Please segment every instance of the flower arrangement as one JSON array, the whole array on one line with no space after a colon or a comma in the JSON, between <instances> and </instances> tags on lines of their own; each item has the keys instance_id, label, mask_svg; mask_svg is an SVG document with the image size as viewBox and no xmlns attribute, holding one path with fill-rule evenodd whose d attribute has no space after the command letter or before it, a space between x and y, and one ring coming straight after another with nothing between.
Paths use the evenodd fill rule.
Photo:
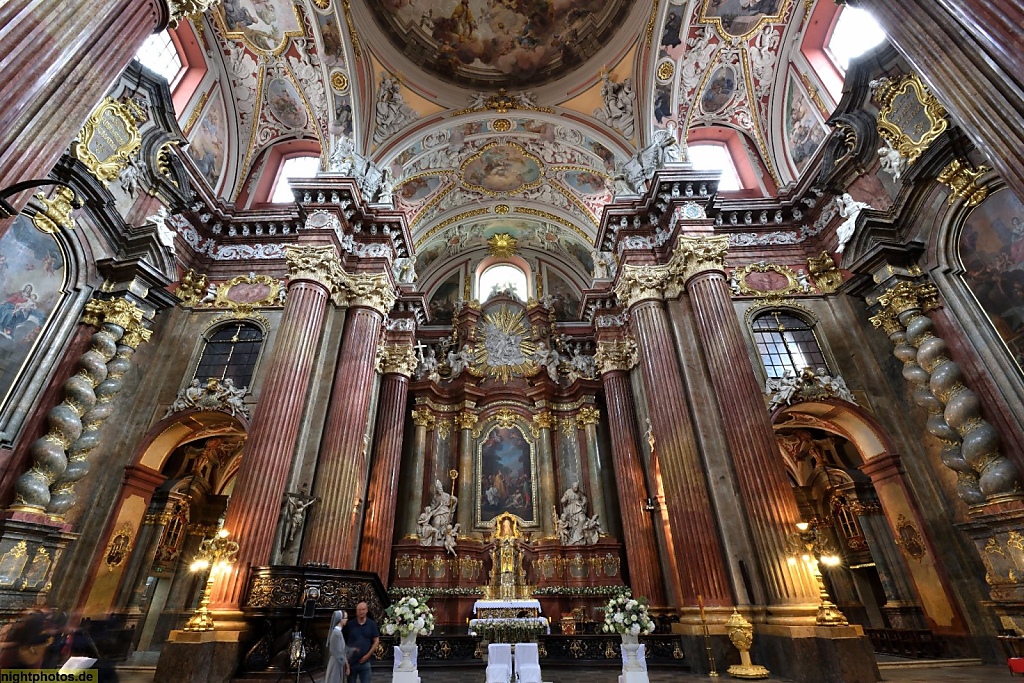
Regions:
<instances>
[{"instance_id":1,"label":"flower arrangement","mask_svg":"<svg viewBox=\"0 0 1024 683\"><path fill-rule=\"evenodd\" d=\"M563 595L575 597L609 596L619 594L624 588L620 585L612 585L608 586L581 586L577 587L555 586L550 586L537 588L532 591L534 596L543 595L559 596Z\"/></svg>"},{"instance_id":2,"label":"flower arrangement","mask_svg":"<svg viewBox=\"0 0 1024 683\"><path fill-rule=\"evenodd\" d=\"M453 588L417 587L391 587L388 592L392 598L399 598L407 596L421 597L444 596L467 596L484 595L483 589L479 587Z\"/></svg>"},{"instance_id":3,"label":"flower arrangement","mask_svg":"<svg viewBox=\"0 0 1024 683\"><path fill-rule=\"evenodd\" d=\"M654 620L650 617L646 600L642 598L633 598L630 590L626 589L610 599L603 609L604 613L604 623L602 627L602 632L636 636L652 634L656 626Z\"/></svg>"},{"instance_id":4,"label":"flower arrangement","mask_svg":"<svg viewBox=\"0 0 1024 683\"><path fill-rule=\"evenodd\" d=\"M432 609L427 604L428 597L405 596L387 608L383 622L384 633L390 636L397 633L403 638L413 633L425 636L430 634L434 630L435 621Z\"/></svg>"}]
</instances>

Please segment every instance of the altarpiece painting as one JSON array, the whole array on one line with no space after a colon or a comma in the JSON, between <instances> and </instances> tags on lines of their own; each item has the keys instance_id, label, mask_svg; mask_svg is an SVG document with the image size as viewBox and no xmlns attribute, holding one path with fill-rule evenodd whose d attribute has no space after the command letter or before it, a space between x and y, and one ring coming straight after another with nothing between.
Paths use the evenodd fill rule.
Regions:
<instances>
[{"instance_id":1,"label":"altarpiece painting","mask_svg":"<svg viewBox=\"0 0 1024 683\"><path fill-rule=\"evenodd\" d=\"M476 491L476 526L486 525L503 513L511 513L519 517L526 526L535 526L538 521L536 493L536 449L534 441L518 423L506 427L496 423L483 435L477 446L476 471L478 475Z\"/></svg>"}]
</instances>

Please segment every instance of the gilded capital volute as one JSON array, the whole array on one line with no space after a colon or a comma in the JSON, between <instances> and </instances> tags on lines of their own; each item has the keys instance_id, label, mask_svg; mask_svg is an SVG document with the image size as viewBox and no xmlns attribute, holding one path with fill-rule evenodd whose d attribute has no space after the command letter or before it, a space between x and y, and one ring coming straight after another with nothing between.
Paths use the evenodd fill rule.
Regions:
<instances>
[{"instance_id":1,"label":"gilded capital volute","mask_svg":"<svg viewBox=\"0 0 1024 683\"><path fill-rule=\"evenodd\" d=\"M550 429L553 424L553 417L550 411L544 410L533 415L533 424L536 429Z\"/></svg>"},{"instance_id":2,"label":"gilded capital volute","mask_svg":"<svg viewBox=\"0 0 1024 683\"><path fill-rule=\"evenodd\" d=\"M417 408L412 411L412 420L415 426L419 427L423 427L428 430L433 429L436 423L436 418L427 408Z\"/></svg>"},{"instance_id":3,"label":"gilded capital volute","mask_svg":"<svg viewBox=\"0 0 1024 683\"><path fill-rule=\"evenodd\" d=\"M595 355L595 361L600 374L617 370L628 371L638 363L638 347L636 341L631 336L619 341L603 341L598 343Z\"/></svg>"},{"instance_id":4,"label":"gilded capital volute","mask_svg":"<svg viewBox=\"0 0 1024 683\"><path fill-rule=\"evenodd\" d=\"M620 302L628 308L644 300L659 300L663 298L664 290L670 274L668 266L632 265L627 264L621 268L619 277L615 287L615 293Z\"/></svg>"},{"instance_id":5,"label":"gilded capital volute","mask_svg":"<svg viewBox=\"0 0 1024 683\"><path fill-rule=\"evenodd\" d=\"M888 337L904 330L903 326L896 315L889 309L883 308L878 314L868 319L875 328L881 328Z\"/></svg>"},{"instance_id":6,"label":"gilded capital volute","mask_svg":"<svg viewBox=\"0 0 1024 683\"><path fill-rule=\"evenodd\" d=\"M86 324L98 327L105 323L117 326L127 331L137 325L142 325L143 311L133 303L124 298L117 298L108 300L93 299L86 303L82 321Z\"/></svg>"},{"instance_id":7,"label":"gilded capital volute","mask_svg":"<svg viewBox=\"0 0 1024 683\"><path fill-rule=\"evenodd\" d=\"M669 264L671 270L681 275L684 282L696 275L703 272L713 270L724 271L725 261L729 246L727 236L691 236L681 235L678 239L677 244Z\"/></svg>"},{"instance_id":8,"label":"gilded capital volute","mask_svg":"<svg viewBox=\"0 0 1024 683\"><path fill-rule=\"evenodd\" d=\"M400 374L410 378L418 363L418 360L412 347L407 344L398 344L396 345L384 345L381 352L382 358L382 372L385 374Z\"/></svg>"},{"instance_id":9,"label":"gilded capital volute","mask_svg":"<svg viewBox=\"0 0 1024 683\"><path fill-rule=\"evenodd\" d=\"M899 282L888 290L878 298L879 304L894 315L899 316L903 313L917 309L924 311L932 310L938 306L939 302L938 291L934 285L930 283Z\"/></svg>"},{"instance_id":10,"label":"gilded capital volute","mask_svg":"<svg viewBox=\"0 0 1024 683\"><path fill-rule=\"evenodd\" d=\"M586 425L598 424L600 421L600 412L598 408L594 406L582 406L577 415L577 420L579 424Z\"/></svg>"},{"instance_id":11,"label":"gilded capital volute","mask_svg":"<svg viewBox=\"0 0 1024 683\"><path fill-rule=\"evenodd\" d=\"M285 246L285 255L288 267L290 280L312 280L331 290L338 273L342 270L336 249L332 246L290 246Z\"/></svg>"},{"instance_id":12,"label":"gilded capital volute","mask_svg":"<svg viewBox=\"0 0 1024 683\"><path fill-rule=\"evenodd\" d=\"M342 270L338 279L336 295L339 301L351 306L359 306L371 308L379 312L382 316L386 316L393 306L397 297L396 291L385 273L349 275Z\"/></svg>"},{"instance_id":13,"label":"gilded capital volute","mask_svg":"<svg viewBox=\"0 0 1024 683\"><path fill-rule=\"evenodd\" d=\"M474 412L468 410L464 410L456 416L455 420L461 430L470 430L476 425L478 418Z\"/></svg>"},{"instance_id":14,"label":"gilded capital volute","mask_svg":"<svg viewBox=\"0 0 1024 683\"><path fill-rule=\"evenodd\" d=\"M151 338L153 331L145 327L142 322L133 322L126 330L119 343L124 346L136 349L143 343L147 342Z\"/></svg>"}]
</instances>

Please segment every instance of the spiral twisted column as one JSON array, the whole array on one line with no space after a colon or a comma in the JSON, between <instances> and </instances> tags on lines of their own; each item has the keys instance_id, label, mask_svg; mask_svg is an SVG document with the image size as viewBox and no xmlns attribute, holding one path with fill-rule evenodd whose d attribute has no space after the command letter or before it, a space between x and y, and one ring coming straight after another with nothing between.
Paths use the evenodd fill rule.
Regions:
<instances>
[{"instance_id":1,"label":"spiral twisted column","mask_svg":"<svg viewBox=\"0 0 1024 683\"><path fill-rule=\"evenodd\" d=\"M107 363L116 355L118 342L126 328L134 324L141 324L143 312L124 298L109 300L93 300L86 304L83 323L101 327L91 338L89 347L79 360L77 372L63 384L63 401L47 413L48 430L44 436L36 440L29 449L33 466L15 482L15 500L10 509L40 513L46 512L51 502L51 488L65 473L68 467L68 450L83 434L82 417L93 409L97 401L96 389L107 377ZM78 474L77 462L71 476Z\"/></svg>"},{"instance_id":2,"label":"spiral twisted column","mask_svg":"<svg viewBox=\"0 0 1024 683\"><path fill-rule=\"evenodd\" d=\"M631 337L621 341L603 341L599 343L595 357L604 387L609 431L612 443L612 459L626 551L630 584L634 595L647 597L652 606L667 606L667 602L652 516L645 508L644 502L650 497L646 487L638 443L640 436L636 423L633 397L627 372L638 363L636 342Z\"/></svg>"},{"instance_id":3,"label":"spiral twisted column","mask_svg":"<svg viewBox=\"0 0 1024 683\"><path fill-rule=\"evenodd\" d=\"M223 525L240 543L236 563L215 584L211 602L215 609L237 609L244 593L248 566L265 564L270 560L277 520L300 430L317 350L322 336L329 297L341 265L334 247L290 247L285 248L289 277L287 296L278 334L244 448L239 471Z\"/></svg>"},{"instance_id":4,"label":"spiral twisted column","mask_svg":"<svg viewBox=\"0 0 1024 683\"><path fill-rule=\"evenodd\" d=\"M53 517L63 517L66 512L78 502L74 486L89 473L89 456L100 442L101 427L114 411L112 400L123 388L123 375L131 368L131 358L139 346L150 338L152 331L145 328L141 322L134 319L127 321L127 327L122 327L120 323L125 322L112 317L104 320L102 330L118 340L115 354L106 365L106 378L95 387L96 403L82 417L83 431L68 450L68 464L64 471L50 487L50 499L46 512Z\"/></svg>"},{"instance_id":5,"label":"spiral twisted column","mask_svg":"<svg viewBox=\"0 0 1024 683\"><path fill-rule=\"evenodd\" d=\"M735 466L736 475L762 568L769 601L769 621L780 623L814 618L817 610L816 586L803 563L787 563L787 539L801 520L795 497L780 457L774 431L748 356L742 332L734 310L724 268L728 237L680 237L669 266L684 284L691 301L697 328L725 429L725 435Z\"/></svg>"},{"instance_id":6,"label":"spiral twisted column","mask_svg":"<svg viewBox=\"0 0 1024 683\"><path fill-rule=\"evenodd\" d=\"M629 308L632 333L639 342L639 360L649 398L648 407L657 449L656 461L662 478L674 546L680 575L678 581L686 605L698 604L698 596L709 606L730 606L732 601L720 540L686 396L686 389L662 297L670 273L666 266L643 266L623 265L615 289L618 299Z\"/></svg>"},{"instance_id":7,"label":"spiral twisted column","mask_svg":"<svg viewBox=\"0 0 1024 683\"><path fill-rule=\"evenodd\" d=\"M917 361L918 350L907 340L906 331L899 319L891 310L884 309L870 320L876 328L882 328L894 345L894 356L904 364L902 374L914 388L914 401L927 412L926 431L941 443L940 457L944 465L957 474L957 491L960 498L970 506L983 505L986 499L979 486L978 476L962 454L960 435L945 421L943 404L929 388L930 375Z\"/></svg>"},{"instance_id":8,"label":"spiral twisted column","mask_svg":"<svg viewBox=\"0 0 1024 683\"><path fill-rule=\"evenodd\" d=\"M395 516L398 503L399 477L405 422L404 418L408 392L409 379L418 362L412 347L408 344L385 346L383 356L383 377L377 415L377 427L375 431L374 456L370 477L358 569L377 573L386 588L388 584L391 551L395 530Z\"/></svg>"},{"instance_id":9,"label":"spiral twisted column","mask_svg":"<svg viewBox=\"0 0 1024 683\"><path fill-rule=\"evenodd\" d=\"M339 281L340 300L349 306L319 457L314 484L314 494L321 500L313 508L301 557L303 562L322 562L336 568L352 568L357 530L356 510L367 474L369 445L364 442L372 397L378 345L384 317L394 304L396 293L386 274L348 275L343 273Z\"/></svg>"},{"instance_id":10,"label":"spiral twisted column","mask_svg":"<svg viewBox=\"0 0 1024 683\"><path fill-rule=\"evenodd\" d=\"M887 290L879 299L880 305L891 310L905 328L907 340L917 349L917 361L929 374L929 389L944 406L943 415L946 421L960 436L962 456L978 476L978 486L987 504L1017 499L1024 495L1016 466L1001 452L1000 439L997 430L981 416L981 405L977 395L964 384L963 374L958 364L951 360L945 341L934 334L934 322L923 312L938 305L938 293L934 286L928 283L917 284L902 282Z\"/></svg>"}]
</instances>

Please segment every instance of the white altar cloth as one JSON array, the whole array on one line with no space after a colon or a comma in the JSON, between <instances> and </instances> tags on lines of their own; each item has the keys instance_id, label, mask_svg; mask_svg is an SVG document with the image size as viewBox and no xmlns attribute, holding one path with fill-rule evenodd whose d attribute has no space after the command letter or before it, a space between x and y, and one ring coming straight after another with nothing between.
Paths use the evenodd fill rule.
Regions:
<instances>
[{"instance_id":1,"label":"white altar cloth","mask_svg":"<svg viewBox=\"0 0 1024 683\"><path fill-rule=\"evenodd\" d=\"M479 600L474 603L473 612L476 615L478 608L489 609L499 609L503 608L516 609L536 609L538 614L541 612L541 605L539 600L533 599L528 600Z\"/></svg>"}]
</instances>

